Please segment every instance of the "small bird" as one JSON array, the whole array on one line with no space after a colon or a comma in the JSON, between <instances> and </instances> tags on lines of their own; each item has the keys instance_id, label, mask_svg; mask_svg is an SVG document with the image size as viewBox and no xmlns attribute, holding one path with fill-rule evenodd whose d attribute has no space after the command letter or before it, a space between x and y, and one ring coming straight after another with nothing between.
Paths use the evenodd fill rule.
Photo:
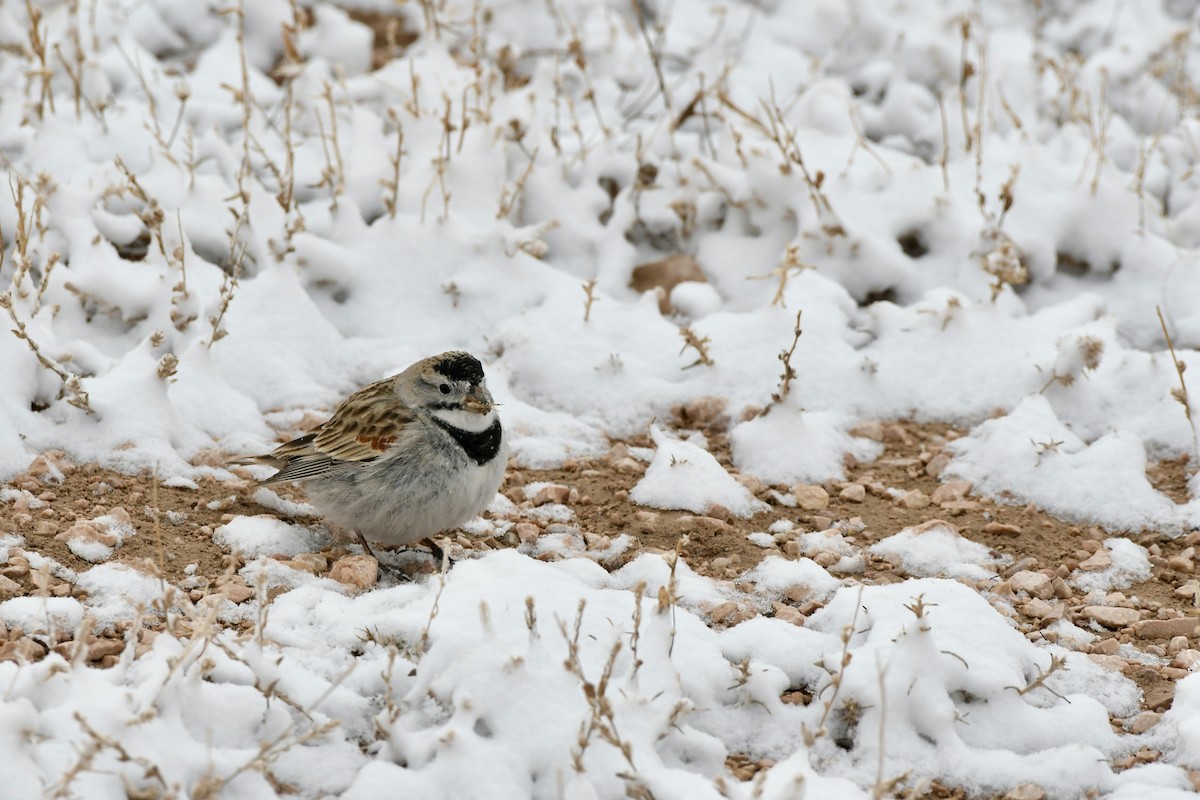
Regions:
<instances>
[{"instance_id":1,"label":"small bird","mask_svg":"<svg viewBox=\"0 0 1200 800\"><path fill-rule=\"evenodd\" d=\"M504 477L508 453L501 423L480 362L468 352L451 351L419 361L399 374L371 384L348 396L325 423L264 455L251 457L241 463L264 463L280 469L259 485L304 481L309 500L327 520L354 531L367 554L374 555L367 540L388 546L406 545L461 525L476 516L491 503Z\"/></svg>"}]
</instances>

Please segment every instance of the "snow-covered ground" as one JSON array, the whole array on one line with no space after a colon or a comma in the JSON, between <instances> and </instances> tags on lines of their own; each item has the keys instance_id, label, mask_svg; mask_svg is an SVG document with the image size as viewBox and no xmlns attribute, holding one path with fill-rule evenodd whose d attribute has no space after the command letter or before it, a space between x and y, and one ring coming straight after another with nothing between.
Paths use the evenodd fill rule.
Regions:
<instances>
[{"instance_id":1,"label":"snow-covered ground","mask_svg":"<svg viewBox=\"0 0 1200 800\"><path fill-rule=\"evenodd\" d=\"M700 512L713 501L744 517L765 507L693 438L682 442L657 427L676 403L724 397L734 467L773 486L843 479L846 453L866 462L881 452L855 425L874 419L946 420L965 428L941 477L971 480L977 493L1119 532L1200 529L1200 474L1179 503L1150 484L1147 462L1198 454L1200 415L1200 6L1189 0L1027 3L677 0L526 0L353 4L381 36L331 2L0 1L0 219L2 238L0 364L0 478L13 478L46 449L182 486L205 476L229 477L215 455L260 452L358 387L445 348L467 348L482 357L519 467L542 468L607 453L612 440L653 431L656 450L633 501ZM198 604L108 557L126 531L118 519L71 550L88 561L87 598L22 596L0 602L0 624L39 633L127 625L130 645L107 671L56 652L32 665L0 661L0 797L267 796L571 798L643 797L850 798L919 790L933 779L984 797L1034 783L1050 797L1191 797L1188 769L1200 768L1200 677L1180 680L1172 708L1145 734L1109 727L1139 712L1139 687L1081 654L1028 639L976 590L1003 561L949 529L900 532L872 548L919 578L868 587L806 559L768 558L735 586L697 575L683 560L645 553L612 573L583 557L546 563L509 549L460 563L442 577L358 593L263 556L242 568L257 600ZM219 543L250 555L307 553L325 534L300 524L236 518ZM792 590L823 602L801 625L760 614L732 627L708 625L714 605L767 603ZM1145 578L1145 549L1114 538L1111 570L1084 588L1101 594ZM134 659L141 616L165 618L166 631ZM771 762L745 783L728 774L733 753ZM1163 757L1119 771L1113 761L1150 747ZM27 542L0 532L0 563ZM798 686L814 690L808 706L779 699Z\"/></svg>"}]
</instances>

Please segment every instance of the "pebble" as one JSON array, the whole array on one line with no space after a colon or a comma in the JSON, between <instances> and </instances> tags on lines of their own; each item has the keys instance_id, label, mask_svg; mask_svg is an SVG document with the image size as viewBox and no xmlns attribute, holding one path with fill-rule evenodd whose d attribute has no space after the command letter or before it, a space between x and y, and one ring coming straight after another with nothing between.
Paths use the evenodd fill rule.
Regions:
<instances>
[{"instance_id":1,"label":"pebble","mask_svg":"<svg viewBox=\"0 0 1200 800\"><path fill-rule=\"evenodd\" d=\"M537 541L540 534L540 530L537 525L527 522L523 522L515 524L515 530L520 542L527 544L531 544Z\"/></svg>"},{"instance_id":2,"label":"pebble","mask_svg":"<svg viewBox=\"0 0 1200 800\"><path fill-rule=\"evenodd\" d=\"M1134 626L1134 632L1137 637L1145 639L1167 638L1195 636L1197 632L1197 617L1184 617L1173 619L1156 619L1137 622Z\"/></svg>"},{"instance_id":3,"label":"pebble","mask_svg":"<svg viewBox=\"0 0 1200 800\"><path fill-rule=\"evenodd\" d=\"M723 505L714 503L709 506L706 510L705 515L710 518L716 519L723 522L727 522L731 514L730 510Z\"/></svg>"},{"instance_id":4,"label":"pebble","mask_svg":"<svg viewBox=\"0 0 1200 800\"><path fill-rule=\"evenodd\" d=\"M0 661L31 662L41 660L47 652L45 648L33 639L27 638L22 638L17 640L0 644Z\"/></svg>"},{"instance_id":5,"label":"pebble","mask_svg":"<svg viewBox=\"0 0 1200 800\"><path fill-rule=\"evenodd\" d=\"M1192 559L1178 554L1167 559L1167 566L1170 568L1179 572L1192 573L1195 569L1195 565Z\"/></svg>"},{"instance_id":6,"label":"pebble","mask_svg":"<svg viewBox=\"0 0 1200 800\"><path fill-rule=\"evenodd\" d=\"M6 600L23 594L23 590L20 584L10 578L0 575L0 601Z\"/></svg>"},{"instance_id":7,"label":"pebble","mask_svg":"<svg viewBox=\"0 0 1200 800\"><path fill-rule=\"evenodd\" d=\"M1078 567L1081 571L1090 572L1102 571L1112 565L1112 557L1108 550L1100 550L1079 563Z\"/></svg>"},{"instance_id":8,"label":"pebble","mask_svg":"<svg viewBox=\"0 0 1200 800\"><path fill-rule=\"evenodd\" d=\"M1044 599L1035 597L1020 607L1021 612L1027 616L1036 619L1061 619L1064 615L1065 609L1062 603L1051 603Z\"/></svg>"},{"instance_id":9,"label":"pebble","mask_svg":"<svg viewBox=\"0 0 1200 800\"><path fill-rule=\"evenodd\" d=\"M1032 783L1021 783L1010 790L1003 796L1003 800L1043 800L1046 796L1044 789L1039 785Z\"/></svg>"},{"instance_id":10,"label":"pebble","mask_svg":"<svg viewBox=\"0 0 1200 800\"><path fill-rule=\"evenodd\" d=\"M951 456L944 452L940 452L931 458L925 467L925 472L929 477L937 478L951 462Z\"/></svg>"},{"instance_id":11,"label":"pebble","mask_svg":"<svg viewBox=\"0 0 1200 800\"><path fill-rule=\"evenodd\" d=\"M773 602L774 618L799 626L804 626L805 618L796 608L780 602Z\"/></svg>"},{"instance_id":12,"label":"pebble","mask_svg":"<svg viewBox=\"0 0 1200 800\"><path fill-rule=\"evenodd\" d=\"M866 497L866 488L860 484L851 484L840 491L839 497L847 502L860 503L864 501Z\"/></svg>"},{"instance_id":13,"label":"pebble","mask_svg":"<svg viewBox=\"0 0 1200 800\"><path fill-rule=\"evenodd\" d=\"M570 494L570 488L564 485L553 484L542 487L530 498L535 506L545 505L551 503L564 504L568 501Z\"/></svg>"},{"instance_id":14,"label":"pebble","mask_svg":"<svg viewBox=\"0 0 1200 800\"><path fill-rule=\"evenodd\" d=\"M74 540L97 543L109 548L115 547L119 542L114 535L101 530L94 524L90 522L79 522L54 537L56 541L67 542Z\"/></svg>"},{"instance_id":15,"label":"pebble","mask_svg":"<svg viewBox=\"0 0 1200 800\"><path fill-rule=\"evenodd\" d=\"M852 436L866 438L878 442L884 441L884 429L882 424L878 421L871 420L860 423L851 428L849 432Z\"/></svg>"},{"instance_id":16,"label":"pebble","mask_svg":"<svg viewBox=\"0 0 1200 800\"><path fill-rule=\"evenodd\" d=\"M934 491L931 497L933 503L939 505L948 502L963 500L969 493L973 485L972 481L966 480L951 480L940 485Z\"/></svg>"},{"instance_id":17,"label":"pebble","mask_svg":"<svg viewBox=\"0 0 1200 800\"><path fill-rule=\"evenodd\" d=\"M795 498L800 509L808 511L824 510L829 504L829 494L823 487L813 484L797 484L792 487L792 493Z\"/></svg>"},{"instance_id":18,"label":"pebble","mask_svg":"<svg viewBox=\"0 0 1200 800\"><path fill-rule=\"evenodd\" d=\"M1128 731L1133 734L1140 734L1144 733L1157 724L1162 718L1162 714L1152 711L1145 711L1138 714L1129 725Z\"/></svg>"},{"instance_id":19,"label":"pebble","mask_svg":"<svg viewBox=\"0 0 1200 800\"><path fill-rule=\"evenodd\" d=\"M365 590L375 586L378 581L379 567L377 560L371 556L363 555L348 555L340 558L335 562L330 570L329 577L345 585L361 590Z\"/></svg>"},{"instance_id":20,"label":"pebble","mask_svg":"<svg viewBox=\"0 0 1200 800\"><path fill-rule=\"evenodd\" d=\"M1003 535L1016 535L1020 533L1022 529L1017 525L994 522L990 522L984 526L983 530L985 533Z\"/></svg>"},{"instance_id":21,"label":"pebble","mask_svg":"<svg viewBox=\"0 0 1200 800\"><path fill-rule=\"evenodd\" d=\"M931 503L930 499L921 489L914 489L903 495L896 503L904 508L914 510L922 509L928 507Z\"/></svg>"},{"instance_id":22,"label":"pebble","mask_svg":"<svg viewBox=\"0 0 1200 800\"><path fill-rule=\"evenodd\" d=\"M1191 670L1190 669L1200 662L1200 650L1192 649L1185 649L1176 654L1172 662L1172 665Z\"/></svg>"},{"instance_id":23,"label":"pebble","mask_svg":"<svg viewBox=\"0 0 1200 800\"><path fill-rule=\"evenodd\" d=\"M1153 711L1157 711L1162 710L1170 706L1173 700L1175 685L1173 683L1155 686L1144 694L1143 702L1146 707Z\"/></svg>"},{"instance_id":24,"label":"pebble","mask_svg":"<svg viewBox=\"0 0 1200 800\"><path fill-rule=\"evenodd\" d=\"M239 604L255 596L255 590L245 584L239 577L224 584L218 589L218 593L228 599L235 604Z\"/></svg>"},{"instance_id":25,"label":"pebble","mask_svg":"<svg viewBox=\"0 0 1200 800\"><path fill-rule=\"evenodd\" d=\"M1009 580L1013 590L1024 592L1031 597L1047 600L1054 595L1054 590L1052 579L1043 573L1026 570L1015 573Z\"/></svg>"},{"instance_id":26,"label":"pebble","mask_svg":"<svg viewBox=\"0 0 1200 800\"><path fill-rule=\"evenodd\" d=\"M1108 628L1122 628L1133 624L1140 619L1140 612L1136 609L1106 606L1085 606L1082 611L1083 615Z\"/></svg>"},{"instance_id":27,"label":"pebble","mask_svg":"<svg viewBox=\"0 0 1200 800\"><path fill-rule=\"evenodd\" d=\"M99 639L89 644L87 651L87 661L98 661L107 656L114 655L118 655L124 651L125 643L119 639Z\"/></svg>"},{"instance_id":28,"label":"pebble","mask_svg":"<svg viewBox=\"0 0 1200 800\"><path fill-rule=\"evenodd\" d=\"M724 623L735 615L738 610L737 602L731 601L726 601L711 609L709 615L711 620L715 623Z\"/></svg>"}]
</instances>

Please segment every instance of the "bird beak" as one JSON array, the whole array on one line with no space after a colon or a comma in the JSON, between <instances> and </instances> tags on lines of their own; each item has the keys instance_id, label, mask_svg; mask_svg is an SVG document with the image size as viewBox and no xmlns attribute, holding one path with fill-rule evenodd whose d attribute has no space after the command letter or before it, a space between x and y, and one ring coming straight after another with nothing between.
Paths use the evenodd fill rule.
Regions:
<instances>
[{"instance_id":1,"label":"bird beak","mask_svg":"<svg viewBox=\"0 0 1200 800\"><path fill-rule=\"evenodd\" d=\"M495 406L489 392L485 389L481 387L474 387L467 395L464 402L465 410L480 414L488 414Z\"/></svg>"}]
</instances>

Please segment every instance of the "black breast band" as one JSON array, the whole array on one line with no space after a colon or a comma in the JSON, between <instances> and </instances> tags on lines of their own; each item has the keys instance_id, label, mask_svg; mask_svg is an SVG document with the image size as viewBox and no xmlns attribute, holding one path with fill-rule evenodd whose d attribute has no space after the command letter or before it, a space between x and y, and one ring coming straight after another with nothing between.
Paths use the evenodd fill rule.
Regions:
<instances>
[{"instance_id":1,"label":"black breast band","mask_svg":"<svg viewBox=\"0 0 1200 800\"><path fill-rule=\"evenodd\" d=\"M479 433L462 430L434 416L433 421L449 434L462 448L468 457L481 466L492 460L497 454L500 448L502 433L501 423L498 417L488 429Z\"/></svg>"}]
</instances>

